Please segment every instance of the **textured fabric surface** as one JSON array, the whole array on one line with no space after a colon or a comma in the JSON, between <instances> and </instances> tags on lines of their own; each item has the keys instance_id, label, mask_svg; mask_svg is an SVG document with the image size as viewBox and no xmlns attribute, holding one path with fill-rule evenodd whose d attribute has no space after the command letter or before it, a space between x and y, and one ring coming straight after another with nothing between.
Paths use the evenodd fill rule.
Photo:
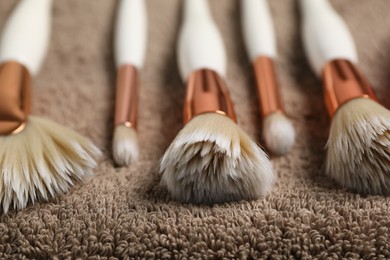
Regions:
<instances>
[{"instance_id":1,"label":"textured fabric surface","mask_svg":"<svg viewBox=\"0 0 390 260\"><path fill-rule=\"evenodd\" d=\"M111 148L115 72L113 63L112 36L116 1L98 0L54 0L53 31L49 54L40 73L34 80L33 113L59 122L92 139L104 152L94 177L71 191L48 202L31 205L24 210L0 216L0 257L29 258L85 258L138 256L147 258L194 257L219 257L256 258L272 256L276 258L320 258L341 256L351 258L390 257L390 199L385 197L356 195L339 188L323 175L324 147L329 129L329 120L325 111L320 83L309 68L303 53L299 30L299 15L296 1L276 0L269 1L274 16L280 57L278 61L278 74L287 111L297 129L297 142L288 156L272 159L278 174L278 181L270 196L256 201L231 203L209 207L178 204L169 200L166 191L157 188L159 159L182 125L182 101L184 90L176 64L175 44L180 18L180 0L149 0L149 42L145 67L141 77L139 125L141 156L138 163L128 168L114 168L111 156ZM360 66L375 88L382 102L389 108L390 85L390 29L390 0L333 0L332 2L348 24L356 41L360 58ZM253 75L244 51L239 22L238 1L210 0L212 12L225 40L229 60L227 80L236 109L239 123L252 137L260 141L261 127ZM15 4L16 0L0 0L0 27Z\"/></svg>"}]
</instances>

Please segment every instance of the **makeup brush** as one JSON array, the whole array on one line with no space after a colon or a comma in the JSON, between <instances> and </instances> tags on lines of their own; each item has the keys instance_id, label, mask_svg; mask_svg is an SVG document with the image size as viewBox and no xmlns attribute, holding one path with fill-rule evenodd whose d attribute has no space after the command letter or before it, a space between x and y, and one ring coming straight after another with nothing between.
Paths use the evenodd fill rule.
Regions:
<instances>
[{"instance_id":1,"label":"makeup brush","mask_svg":"<svg viewBox=\"0 0 390 260\"><path fill-rule=\"evenodd\" d=\"M326 107L332 119L330 134L327 145L326 173L343 186L360 193L390 195L390 112L378 103L371 87L366 79L356 66L357 60L357 54L352 37L346 25L326 0L300 0L303 17L303 23L302 28L305 50L312 68L323 81Z\"/></svg>"},{"instance_id":2,"label":"makeup brush","mask_svg":"<svg viewBox=\"0 0 390 260\"><path fill-rule=\"evenodd\" d=\"M34 203L38 199L45 200L60 193L67 192L76 182L84 179L96 165L93 156L101 152L90 142L71 130L45 119L29 115L31 98L31 78L30 74L35 75L39 70L48 47L52 0L21 0L11 15L4 28L0 43L0 167L1 171L0 180L0 201L3 212L7 212L9 208L22 209L30 202Z\"/></svg>"},{"instance_id":3,"label":"makeup brush","mask_svg":"<svg viewBox=\"0 0 390 260\"><path fill-rule=\"evenodd\" d=\"M166 186L171 196L178 201L189 203L200 203L211 204L232 201L256 199L267 194L270 190L276 178L271 163L266 155L236 123L236 118L232 103L225 85L226 58L222 38L210 14L206 0L184 0L184 17L180 32L178 46L178 57L179 67L182 79L187 83L184 110L184 127L178 134L163 156L160 169L162 174L162 184Z\"/></svg>"},{"instance_id":4,"label":"makeup brush","mask_svg":"<svg viewBox=\"0 0 390 260\"><path fill-rule=\"evenodd\" d=\"M117 165L122 166L127 166L137 160L139 155L139 149L136 130L137 124L138 91L137 86L137 76L139 69L143 67L147 36L147 28L146 9L144 0L121 0L118 6L115 39L115 59L117 71L115 119L114 125L115 127L113 141L113 156Z\"/></svg>"},{"instance_id":5,"label":"makeup brush","mask_svg":"<svg viewBox=\"0 0 390 260\"><path fill-rule=\"evenodd\" d=\"M244 39L248 55L253 64L256 81L256 86L259 100L261 115L263 119L263 136L267 148L275 155L285 155L291 148L295 141L295 131L291 123L286 116L283 107L276 78L274 64L273 60L277 57L275 38L272 19L267 2L266 0L241 0L241 16Z\"/></svg>"}]
</instances>

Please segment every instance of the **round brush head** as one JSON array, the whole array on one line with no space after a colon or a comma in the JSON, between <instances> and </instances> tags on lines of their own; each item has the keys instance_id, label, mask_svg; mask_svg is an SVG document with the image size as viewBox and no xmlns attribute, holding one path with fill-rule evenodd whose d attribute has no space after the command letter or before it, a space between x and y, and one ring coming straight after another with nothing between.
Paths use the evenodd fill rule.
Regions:
<instances>
[{"instance_id":1,"label":"round brush head","mask_svg":"<svg viewBox=\"0 0 390 260\"><path fill-rule=\"evenodd\" d=\"M272 154L279 156L287 154L292 147L295 141L295 131L293 125L283 113L276 112L268 115L264 118L263 125L263 137L265 141L266 146Z\"/></svg>"},{"instance_id":2,"label":"round brush head","mask_svg":"<svg viewBox=\"0 0 390 260\"><path fill-rule=\"evenodd\" d=\"M360 193L390 195L390 111L371 99L365 98L358 98L349 101L340 107L335 114L331 125L330 134L327 145L326 173L338 182L343 186Z\"/></svg>"},{"instance_id":3,"label":"round brush head","mask_svg":"<svg viewBox=\"0 0 390 260\"><path fill-rule=\"evenodd\" d=\"M139 148L137 138L137 134L134 128L126 126L122 124L115 127L114 133L113 144L113 155L115 162L118 166L127 166L134 162L138 160L139 154Z\"/></svg>"},{"instance_id":4,"label":"round brush head","mask_svg":"<svg viewBox=\"0 0 390 260\"><path fill-rule=\"evenodd\" d=\"M172 197L176 200L188 203L201 203L210 204L234 201L255 199L265 195L269 192L275 181L276 177L271 162L261 148L253 142L250 138L239 126L226 116L214 113L208 113L199 115L190 120L179 133L167 150L162 159L160 170L162 174L162 184L166 186Z\"/></svg>"},{"instance_id":5,"label":"round brush head","mask_svg":"<svg viewBox=\"0 0 390 260\"><path fill-rule=\"evenodd\" d=\"M66 192L77 182L92 174L92 169L97 165L92 156L100 155L100 151L89 141L75 132L58 124L48 120L33 116L29 116L24 130L14 135L0 136L0 167L1 171L0 186L0 202L4 212L7 212L11 208L20 209L25 208L28 202L34 202L39 199L45 200L58 194Z\"/></svg>"}]
</instances>

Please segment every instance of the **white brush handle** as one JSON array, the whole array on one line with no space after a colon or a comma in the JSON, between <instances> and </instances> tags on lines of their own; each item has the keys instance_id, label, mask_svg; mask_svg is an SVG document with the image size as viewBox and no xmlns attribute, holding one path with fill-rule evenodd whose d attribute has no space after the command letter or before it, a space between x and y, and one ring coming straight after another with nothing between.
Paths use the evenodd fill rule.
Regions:
<instances>
[{"instance_id":1,"label":"white brush handle","mask_svg":"<svg viewBox=\"0 0 390 260\"><path fill-rule=\"evenodd\" d=\"M272 18L267 1L268 0L241 0L241 19L244 38L245 43L248 55L251 61L254 61L257 57L261 56L265 56L273 58L277 57L276 43L274 30Z\"/></svg>"},{"instance_id":2,"label":"white brush handle","mask_svg":"<svg viewBox=\"0 0 390 260\"><path fill-rule=\"evenodd\" d=\"M120 0L120 3L118 7L116 25L114 49L115 61L117 67L127 64L133 65L138 68L142 68L143 67L145 55L147 38L147 16L145 2L144 0Z\"/></svg>"},{"instance_id":3,"label":"white brush handle","mask_svg":"<svg viewBox=\"0 0 390 260\"><path fill-rule=\"evenodd\" d=\"M51 21L51 10L52 0L21 0L16 7L8 19L4 28L0 43L0 62L11 61L15 61L20 63L27 67L27 68L33 76L38 72L45 57L49 44Z\"/></svg>"},{"instance_id":4,"label":"white brush handle","mask_svg":"<svg viewBox=\"0 0 390 260\"><path fill-rule=\"evenodd\" d=\"M313 70L320 76L324 65L331 60L338 59L346 59L352 62L357 62L357 54L355 45L352 36L345 23L332 7L327 0L300 0L301 8L303 15L303 39L305 50Z\"/></svg>"},{"instance_id":5,"label":"white brush handle","mask_svg":"<svg viewBox=\"0 0 390 260\"><path fill-rule=\"evenodd\" d=\"M179 67L182 79L186 81L190 73L196 70L203 69L210 69L215 71L223 77L225 76L226 64L226 57L224 45L222 38L217 26L213 20L206 0L184 0L184 19L181 26L178 45L178 59Z\"/></svg>"}]
</instances>

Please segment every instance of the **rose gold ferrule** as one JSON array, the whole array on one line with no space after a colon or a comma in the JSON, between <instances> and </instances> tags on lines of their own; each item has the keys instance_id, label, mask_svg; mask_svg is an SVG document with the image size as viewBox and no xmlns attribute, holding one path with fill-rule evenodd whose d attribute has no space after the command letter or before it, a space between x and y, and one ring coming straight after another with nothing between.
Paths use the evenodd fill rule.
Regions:
<instances>
[{"instance_id":1,"label":"rose gold ferrule","mask_svg":"<svg viewBox=\"0 0 390 260\"><path fill-rule=\"evenodd\" d=\"M256 82L256 86L258 95L260 109L262 117L265 117L271 113L284 111L280 96L278 84L276 77L273 60L268 57L261 56L256 58L254 62L254 69Z\"/></svg>"},{"instance_id":2,"label":"rose gold ferrule","mask_svg":"<svg viewBox=\"0 0 390 260\"><path fill-rule=\"evenodd\" d=\"M357 98L370 98L377 101L377 99L372 88L366 79L356 66L349 61L341 59L337 59L329 62L324 66L323 73L323 83L325 102L328 112L331 117L335 114L338 108L350 100Z\"/></svg>"},{"instance_id":3,"label":"rose gold ferrule","mask_svg":"<svg viewBox=\"0 0 390 260\"><path fill-rule=\"evenodd\" d=\"M203 69L192 72L188 79L186 89L186 95L184 105L184 123L189 122L194 117L200 114L207 113L217 113L226 115L236 122L236 117L231 99L230 99L228 91L224 81L216 72L208 69Z\"/></svg>"},{"instance_id":4,"label":"rose gold ferrule","mask_svg":"<svg viewBox=\"0 0 390 260\"><path fill-rule=\"evenodd\" d=\"M9 61L11 62L6 62L0 65L0 135L16 134L23 130L28 116L30 112L31 102L31 78L27 69L19 63Z\"/></svg>"},{"instance_id":5,"label":"rose gold ferrule","mask_svg":"<svg viewBox=\"0 0 390 260\"><path fill-rule=\"evenodd\" d=\"M122 124L129 127L137 128L137 121L138 99L137 76L137 69L132 65L123 65L117 69L116 95L115 112L115 116L114 127Z\"/></svg>"}]
</instances>

